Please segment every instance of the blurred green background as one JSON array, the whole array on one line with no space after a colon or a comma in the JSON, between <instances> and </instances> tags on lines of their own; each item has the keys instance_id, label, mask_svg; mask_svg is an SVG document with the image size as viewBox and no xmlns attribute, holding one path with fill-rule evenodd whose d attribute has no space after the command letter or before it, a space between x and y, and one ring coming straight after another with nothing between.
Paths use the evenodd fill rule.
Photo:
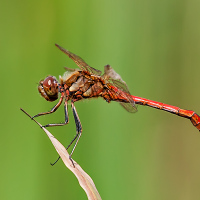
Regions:
<instances>
[{"instance_id":1,"label":"blurred green background","mask_svg":"<svg viewBox=\"0 0 200 200\"><path fill-rule=\"evenodd\" d=\"M8 200L13 199L87 199L76 178L60 161L52 168L49 163L55 161L57 154L49 140L42 130L32 121L19 110L20 106L32 115L49 110L56 104L47 102L38 94L37 87L38 82L50 74L57 77L65 72L64 66L76 68L75 64L53 45L57 43L74 53L82 57L90 66L102 70L104 65L109 64L118 72L127 83L132 94L154 100L193 110L200 114L199 74L200 70L200 2L195 0L155 0L147 1L125 0L62 0L8 1L2 0L0 8L0 48L1 92L0 177L0 199ZM116 101L109 104L102 99L95 99L75 103L83 128L82 136L73 157L93 179L102 199L173 200L193 200L200 199L200 133L192 125L189 120L161 111L143 106L138 106L138 112L134 114L127 113ZM49 128L50 132L66 146L71 140L75 134L75 125L71 110L69 112L70 122L67 126ZM41 124L64 121L63 105L58 111L50 116L44 116L37 119Z\"/></svg>"}]
</instances>

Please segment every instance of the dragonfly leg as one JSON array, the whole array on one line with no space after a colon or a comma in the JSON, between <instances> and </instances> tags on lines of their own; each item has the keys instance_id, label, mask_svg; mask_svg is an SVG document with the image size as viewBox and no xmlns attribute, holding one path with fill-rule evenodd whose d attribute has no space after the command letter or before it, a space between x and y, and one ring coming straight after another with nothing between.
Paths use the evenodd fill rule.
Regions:
<instances>
[{"instance_id":1,"label":"dragonfly leg","mask_svg":"<svg viewBox=\"0 0 200 200\"><path fill-rule=\"evenodd\" d=\"M51 110L51 111L40 113L36 115L33 116L32 119L36 117L42 116L43 115L50 114L54 112L58 109L61 104L63 100L63 96L62 95L59 101Z\"/></svg>"},{"instance_id":2,"label":"dragonfly leg","mask_svg":"<svg viewBox=\"0 0 200 200\"><path fill-rule=\"evenodd\" d=\"M64 108L65 114L65 122L63 123L57 123L44 125L43 127L49 127L58 126L62 126L68 124L69 120L68 113L68 109L67 100L65 100Z\"/></svg>"},{"instance_id":3,"label":"dragonfly leg","mask_svg":"<svg viewBox=\"0 0 200 200\"><path fill-rule=\"evenodd\" d=\"M76 139L77 139L78 135L77 133L76 135L70 143L66 148L67 151L68 149L73 143ZM50 163L52 166L58 162L60 158L60 155L57 160L53 163ZM74 167L74 164L71 158L71 157L70 155L70 159Z\"/></svg>"},{"instance_id":4,"label":"dragonfly leg","mask_svg":"<svg viewBox=\"0 0 200 200\"><path fill-rule=\"evenodd\" d=\"M69 158L71 161L74 167L75 167L74 163L71 157L72 157L72 155L74 151L81 136L82 132L82 126L79 118L73 101L71 101L71 105L75 121L76 127L76 134L72 141L70 143L66 148L66 150L73 144L76 139L76 142L69 156ZM52 166L57 163L60 158L60 155L57 160L53 163L51 163Z\"/></svg>"},{"instance_id":5,"label":"dragonfly leg","mask_svg":"<svg viewBox=\"0 0 200 200\"><path fill-rule=\"evenodd\" d=\"M76 140L75 144L70 154L69 158L72 162L73 166L75 167L72 159L71 158L72 155L77 145L82 133L82 126L78 115L76 109L74 105L74 103L75 102L71 101L71 105L75 121L76 127L76 135L70 144L70 145Z\"/></svg>"}]
</instances>

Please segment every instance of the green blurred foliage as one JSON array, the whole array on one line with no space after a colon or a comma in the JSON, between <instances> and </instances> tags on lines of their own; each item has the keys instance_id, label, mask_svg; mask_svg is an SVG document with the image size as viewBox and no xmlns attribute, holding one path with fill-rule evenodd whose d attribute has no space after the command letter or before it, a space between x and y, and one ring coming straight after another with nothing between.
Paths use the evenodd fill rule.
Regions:
<instances>
[{"instance_id":1,"label":"green blurred foliage","mask_svg":"<svg viewBox=\"0 0 200 200\"><path fill-rule=\"evenodd\" d=\"M71 172L67 170L61 161L52 168L49 163L57 159L57 154L47 137L39 127L18 109L22 107L32 115L51 109L55 103L48 103L38 94L37 83L43 78L50 74L57 77L64 73L64 66L76 68L75 64L53 45L57 43L83 58L92 67L102 70L104 65L109 64L118 72L127 83L132 94L193 110L200 114L200 95L198 91L200 67L199 55L200 51L200 2L193 0L162 0L143 1L129 0L74 0L47 0L37 1L14 0L8 1L2 0L0 8L0 44L1 97L0 172L0 199L88 199ZM75 104L83 126L83 133L73 157L93 179L103 199L133 199L164 200L172 199L181 200L200 199L199 189L200 185L200 136L197 131L188 120L176 116L165 112L142 106L138 106L139 111L135 114L128 113L115 102L108 104L101 99L94 99L89 101L79 102ZM48 128L65 146L69 143L75 134L75 124L70 110L70 123L64 127ZM63 107L51 116L44 116L37 119L41 124L64 121Z\"/></svg>"}]
</instances>

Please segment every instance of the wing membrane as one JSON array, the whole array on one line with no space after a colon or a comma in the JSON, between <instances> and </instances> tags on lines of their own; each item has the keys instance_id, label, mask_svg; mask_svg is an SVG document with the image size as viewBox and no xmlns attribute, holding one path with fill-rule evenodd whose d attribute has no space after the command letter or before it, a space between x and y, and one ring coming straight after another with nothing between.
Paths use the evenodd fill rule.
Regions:
<instances>
[{"instance_id":1,"label":"wing membrane","mask_svg":"<svg viewBox=\"0 0 200 200\"><path fill-rule=\"evenodd\" d=\"M81 58L75 54L74 54L58 45L59 44L55 44L56 46L70 58L74 61L81 70L86 71L93 74L97 75L101 75L102 72L101 71L91 67Z\"/></svg>"},{"instance_id":2,"label":"wing membrane","mask_svg":"<svg viewBox=\"0 0 200 200\"><path fill-rule=\"evenodd\" d=\"M123 96L129 103L121 102L119 103L129 112L136 112L137 110L136 106L135 108L135 103L129 91L128 87L124 81L122 79L120 75L116 73L110 65L106 65L105 68L105 75L103 76L107 77L108 81L118 89L124 92L123 93L122 95L121 92L118 92L115 90L116 93Z\"/></svg>"}]
</instances>

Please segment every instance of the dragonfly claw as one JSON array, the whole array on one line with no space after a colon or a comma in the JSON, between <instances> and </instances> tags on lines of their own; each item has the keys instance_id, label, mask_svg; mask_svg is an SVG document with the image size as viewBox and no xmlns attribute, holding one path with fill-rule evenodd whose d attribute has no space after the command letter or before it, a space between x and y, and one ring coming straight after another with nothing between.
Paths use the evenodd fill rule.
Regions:
<instances>
[{"instance_id":1,"label":"dragonfly claw","mask_svg":"<svg viewBox=\"0 0 200 200\"><path fill-rule=\"evenodd\" d=\"M75 165L71 157L71 155L69 155L69 159L70 159L74 168L75 168Z\"/></svg>"},{"instance_id":2,"label":"dragonfly claw","mask_svg":"<svg viewBox=\"0 0 200 200\"><path fill-rule=\"evenodd\" d=\"M38 117L38 115L33 115L35 116L31 117L31 119L36 118L34 117Z\"/></svg>"}]
</instances>

